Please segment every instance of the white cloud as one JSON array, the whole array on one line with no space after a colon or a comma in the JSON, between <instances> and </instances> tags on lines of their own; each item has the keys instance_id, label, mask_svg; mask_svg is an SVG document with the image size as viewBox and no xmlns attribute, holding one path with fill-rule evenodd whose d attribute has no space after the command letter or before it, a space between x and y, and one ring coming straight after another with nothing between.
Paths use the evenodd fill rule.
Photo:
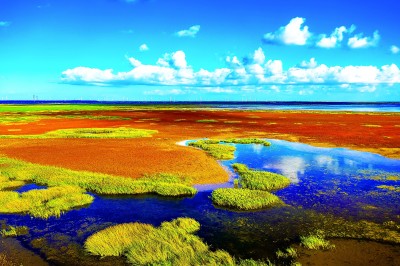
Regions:
<instances>
[{"instance_id":1,"label":"white cloud","mask_svg":"<svg viewBox=\"0 0 400 266\"><path fill-rule=\"evenodd\" d=\"M147 44L143 43L144 44L140 45L139 50L142 51L148 51L149 50L149 46L148 48Z\"/></svg>"},{"instance_id":2,"label":"white cloud","mask_svg":"<svg viewBox=\"0 0 400 266\"><path fill-rule=\"evenodd\" d=\"M363 34L361 33L349 38L348 42L348 46L353 49L363 48L374 47L378 45L380 38L378 31L376 31L373 33L373 37L363 37Z\"/></svg>"},{"instance_id":3,"label":"white cloud","mask_svg":"<svg viewBox=\"0 0 400 266\"><path fill-rule=\"evenodd\" d=\"M63 83L111 86L138 85L181 86L207 88L216 92L222 92L222 87L231 89L237 86L266 86L278 92L280 86L305 85L323 85L330 86L335 85L340 89L357 89L364 92L372 92L379 84L400 84L400 68L395 64L380 66L328 66L324 64L318 64L314 57L284 71L282 60L266 60L264 51L260 48L255 51L251 57L241 61L235 56L225 58L227 67L211 70L201 69L196 71L187 63L185 54L182 50L165 54L153 65L147 65L134 58L127 58L133 67L130 71L114 73L112 69L102 70L94 68L79 67L63 71L61 79Z\"/></svg>"},{"instance_id":4,"label":"white cloud","mask_svg":"<svg viewBox=\"0 0 400 266\"><path fill-rule=\"evenodd\" d=\"M344 26L339 27L334 30L329 37L325 34L321 34L318 41L317 40L316 46L322 48L334 48L339 47L341 42L343 41L344 35L346 33L350 33L354 31L355 30L355 26L353 25L348 29Z\"/></svg>"},{"instance_id":5,"label":"white cloud","mask_svg":"<svg viewBox=\"0 0 400 266\"><path fill-rule=\"evenodd\" d=\"M11 22L7 21L0 21L0 27L7 27L11 25Z\"/></svg>"},{"instance_id":6,"label":"white cloud","mask_svg":"<svg viewBox=\"0 0 400 266\"><path fill-rule=\"evenodd\" d=\"M316 58L312 58L308 61L303 61L300 63L300 67L305 68L314 68L318 66L316 65L318 65L316 60L314 59Z\"/></svg>"},{"instance_id":7,"label":"white cloud","mask_svg":"<svg viewBox=\"0 0 400 266\"><path fill-rule=\"evenodd\" d=\"M391 53L394 54L398 54L400 52L400 48L397 46L396 45L392 45L390 48Z\"/></svg>"},{"instance_id":8,"label":"white cloud","mask_svg":"<svg viewBox=\"0 0 400 266\"><path fill-rule=\"evenodd\" d=\"M200 25L193 25L188 29L179 31L175 33L176 36L181 37L190 37L194 38L200 30Z\"/></svg>"},{"instance_id":9,"label":"white cloud","mask_svg":"<svg viewBox=\"0 0 400 266\"><path fill-rule=\"evenodd\" d=\"M306 45L308 40L312 35L309 31L307 26L301 26L305 23L305 18L297 17L292 19L286 26L280 27L277 31L268 33L265 34L263 40L267 43L277 44L294 45Z\"/></svg>"},{"instance_id":10,"label":"white cloud","mask_svg":"<svg viewBox=\"0 0 400 266\"><path fill-rule=\"evenodd\" d=\"M167 95L178 95L185 94L185 91L181 90L182 89L177 89L165 90L155 89L157 90L145 91L144 94L147 95L156 95L160 96Z\"/></svg>"},{"instance_id":11,"label":"white cloud","mask_svg":"<svg viewBox=\"0 0 400 266\"><path fill-rule=\"evenodd\" d=\"M324 33L317 35L309 31L309 27L305 25L304 26L306 19L301 17L296 17L291 19L289 23L285 26L281 26L278 30L264 34L263 39L264 43L270 44L289 45L297 45L301 46L308 45L328 49L341 47L342 42L344 42L346 36L348 48L349 47L353 49L373 47L377 46L380 40L380 36L377 30L374 32L372 37L364 37L363 33L357 34L347 39L347 36L355 31L356 26L352 25L348 28L344 26L336 27L330 35Z\"/></svg>"}]
</instances>

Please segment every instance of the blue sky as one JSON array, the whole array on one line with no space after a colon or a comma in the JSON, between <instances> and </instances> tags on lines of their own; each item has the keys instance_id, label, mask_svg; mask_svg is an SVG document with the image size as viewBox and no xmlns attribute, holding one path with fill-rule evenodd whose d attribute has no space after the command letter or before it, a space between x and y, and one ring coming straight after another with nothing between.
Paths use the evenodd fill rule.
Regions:
<instances>
[{"instance_id":1,"label":"blue sky","mask_svg":"<svg viewBox=\"0 0 400 266\"><path fill-rule=\"evenodd\" d=\"M400 9L400 4L395 0L367 1L304 1L284 0L280 1L242 0L233 1L191 0L84 0L0 0L0 99L31 99L35 95L42 99L159 100L263 100L327 101L400 101L400 18L395 11Z\"/></svg>"}]
</instances>

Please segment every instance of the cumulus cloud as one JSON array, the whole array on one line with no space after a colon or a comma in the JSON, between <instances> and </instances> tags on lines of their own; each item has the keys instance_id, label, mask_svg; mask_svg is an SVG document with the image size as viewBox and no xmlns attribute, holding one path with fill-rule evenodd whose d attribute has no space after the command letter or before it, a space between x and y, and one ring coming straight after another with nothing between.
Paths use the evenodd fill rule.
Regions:
<instances>
[{"instance_id":1,"label":"cumulus cloud","mask_svg":"<svg viewBox=\"0 0 400 266\"><path fill-rule=\"evenodd\" d=\"M149 46L148 48L147 44L143 43L145 44L140 45L139 48L140 51L148 51L149 50Z\"/></svg>"},{"instance_id":2,"label":"cumulus cloud","mask_svg":"<svg viewBox=\"0 0 400 266\"><path fill-rule=\"evenodd\" d=\"M7 27L11 25L11 22L7 21L0 21L0 27Z\"/></svg>"},{"instance_id":3,"label":"cumulus cloud","mask_svg":"<svg viewBox=\"0 0 400 266\"><path fill-rule=\"evenodd\" d=\"M397 46L396 45L392 45L390 48L391 53L394 54L398 54L400 52L400 48Z\"/></svg>"},{"instance_id":4,"label":"cumulus cloud","mask_svg":"<svg viewBox=\"0 0 400 266\"><path fill-rule=\"evenodd\" d=\"M308 40L312 35L309 31L307 26L302 26L305 22L305 18L297 17L292 19L286 26L280 27L277 31L264 34L263 41L266 43L274 44L297 45L306 45Z\"/></svg>"},{"instance_id":5,"label":"cumulus cloud","mask_svg":"<svg viewBox=\"0 0 400 266\"><path fill-rule=\"evenodd\" d=\"M377 46L380 40L380 36L377 30L374 32L372 37L364 37L364 33L359 33L350 37L349 35L355 31L356 26L352 25L348 28L344 26L337 27L332 31L330 35L323 33L318 35L309 31L309 27L305 23L306 19L301 17L296 17L291 19L289 23L285 26L281 26L278 30L264 34L263 38L263 42L267 44L284 45L294 45L303 46L307 45L327 49L336 48L341 47L343 42L345 42L345 36L347 41L347 46L353 49L373 47Z\"/></svg>"},{"instance_id":6,"label":"cumulus cloud","mask_svg":"<svg viewBox=\"0 0 400 266\"><path fill-rule=\"evenodd\" d=\"M175 33L176 36L181 37L190 37L194 38L200 30L200 25L193 25L188 29L182 30Z\"/></svg>"},{"instance_id":7,"label":"cumulus cloud","mask_svg":"<svg viewBox=\"0 0 400 266\"><path fill-rule=\"evenodd\" d=\"M226 57L226 67L211 70L201 69L196 71L187 63L185 54L182 50L165 54L153 65L144 64L135 58L127 58L132 66L131 71L114 73L112 69L101 70L96 68L78 67L64 71L61 78L62 82L72 84L100 85L107 86L142 85L177 86L212 88L216 91L222 91L222 88L231 88L237 86L263 86L278 91L278 86L311 85L317 85L336 86L345 89L355 87L364 92L372 91L379 84L400 84L400 71L398 66L394 64L381 66L328 66L324 64L319 64L314 58L284 70L282 60L267 60L263 50L259 47L252 55L242 60L235 56Z\"/></svg>"},{"instance_id":8,"label":"cumulus cloud","mask_svg":"<svg viewBox=\"0 0 400 266\"><path fill-rule=\"evenodd\" d=\"M317 42L316 41L316 46L322 48L334 48L339 47L344 38L344 34L353 32L355 30L355 26L353 24L349 29L344 26L339 27L334 30L331 34L332 35L328 36L325 34L321 34Z\"/></svg>"},{"instance_id":9,"label":"cumulus cloud","mask_svg":"<svg viewBox=\"0 0 400 266\"><path fill-rule=\"evenodd\" d=\"M372 37L363 37L363 34L361 33L349 38L348 43L348 47L352 48L353 49L364 48L373 47L377 46L380 40L380 36L378 31L375 31Z\"/></svg>"}]
</instances>

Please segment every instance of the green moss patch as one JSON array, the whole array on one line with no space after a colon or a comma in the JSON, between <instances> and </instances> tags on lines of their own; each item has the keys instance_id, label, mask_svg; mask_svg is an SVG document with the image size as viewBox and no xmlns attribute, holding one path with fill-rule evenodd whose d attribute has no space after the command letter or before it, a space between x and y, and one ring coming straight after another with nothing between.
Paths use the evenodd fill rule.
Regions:
<instances>
[{"instance_id":1,"label":"green moss patch","mask_svg":"<svg viewBox=\"0 0 400 266\"><path fill-rule=\"evenodd\" d=\"M213 203L219 206L241 210L254 210L261 209L283 204L279 197L273 194L266 191L245 189L233 188L220 188L212 191L212 199Z\"/></svg>"}]
</instances>

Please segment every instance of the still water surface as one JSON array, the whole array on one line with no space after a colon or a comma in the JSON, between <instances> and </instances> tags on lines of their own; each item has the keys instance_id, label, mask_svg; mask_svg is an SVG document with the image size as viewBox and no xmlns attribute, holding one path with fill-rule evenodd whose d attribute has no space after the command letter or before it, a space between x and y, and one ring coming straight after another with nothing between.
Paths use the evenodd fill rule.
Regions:
<instances>
[{"instance_id":1,"label":"still water surface","mask_svg":"<svg viewBox=\"0 0 400 266\"><path fill-rule=\"evenodd\" d=\"M231 164L237 162L246 164L251 168L270 171L282 174L290 178L293 182L289 187L275 192L288 205L281 207L254 212L236 212L214 207L210 199L211 191L218 187L233 187L233 178L237 178L233 172L231 181L223 184L197 186L199 192L195 197L177 199L154 196L139 196L109 197L94 195L95 201L88 207L70 211L58 218L51 218L47 220L32 218L26 215L0 215L0 220L5 220L12 225L27 225L30 229L30 235L19 238L25 246L30 247L29 242L33 239L43 237L53 243L60 241L74 242L82 245L87 237L96 231L114 224L133 222L149 223L157 226L162 222L185 216L198 220L203 225L198 234L214 248L220 248L242 257L265 258L270 256L279 248L284 247L295 241L307 225L313 222L306 213L310 211L317 213L332 214L355 221L363 219L378 222L382 222L395 219L400 212L400 193L387 191L377 188L378 185L398 185L399 181L376 180L378 176L400 176L400 160L390 159L374 154L338 148L318 148L308 145L277 140L271 140L272 146L236 144L235 160L221 161L222 165L232 172ZM19 188L20 192L40 187L32 184ZM55 240L54 235L67 237L59 237Z\"/></svg>"}]
</instances>

